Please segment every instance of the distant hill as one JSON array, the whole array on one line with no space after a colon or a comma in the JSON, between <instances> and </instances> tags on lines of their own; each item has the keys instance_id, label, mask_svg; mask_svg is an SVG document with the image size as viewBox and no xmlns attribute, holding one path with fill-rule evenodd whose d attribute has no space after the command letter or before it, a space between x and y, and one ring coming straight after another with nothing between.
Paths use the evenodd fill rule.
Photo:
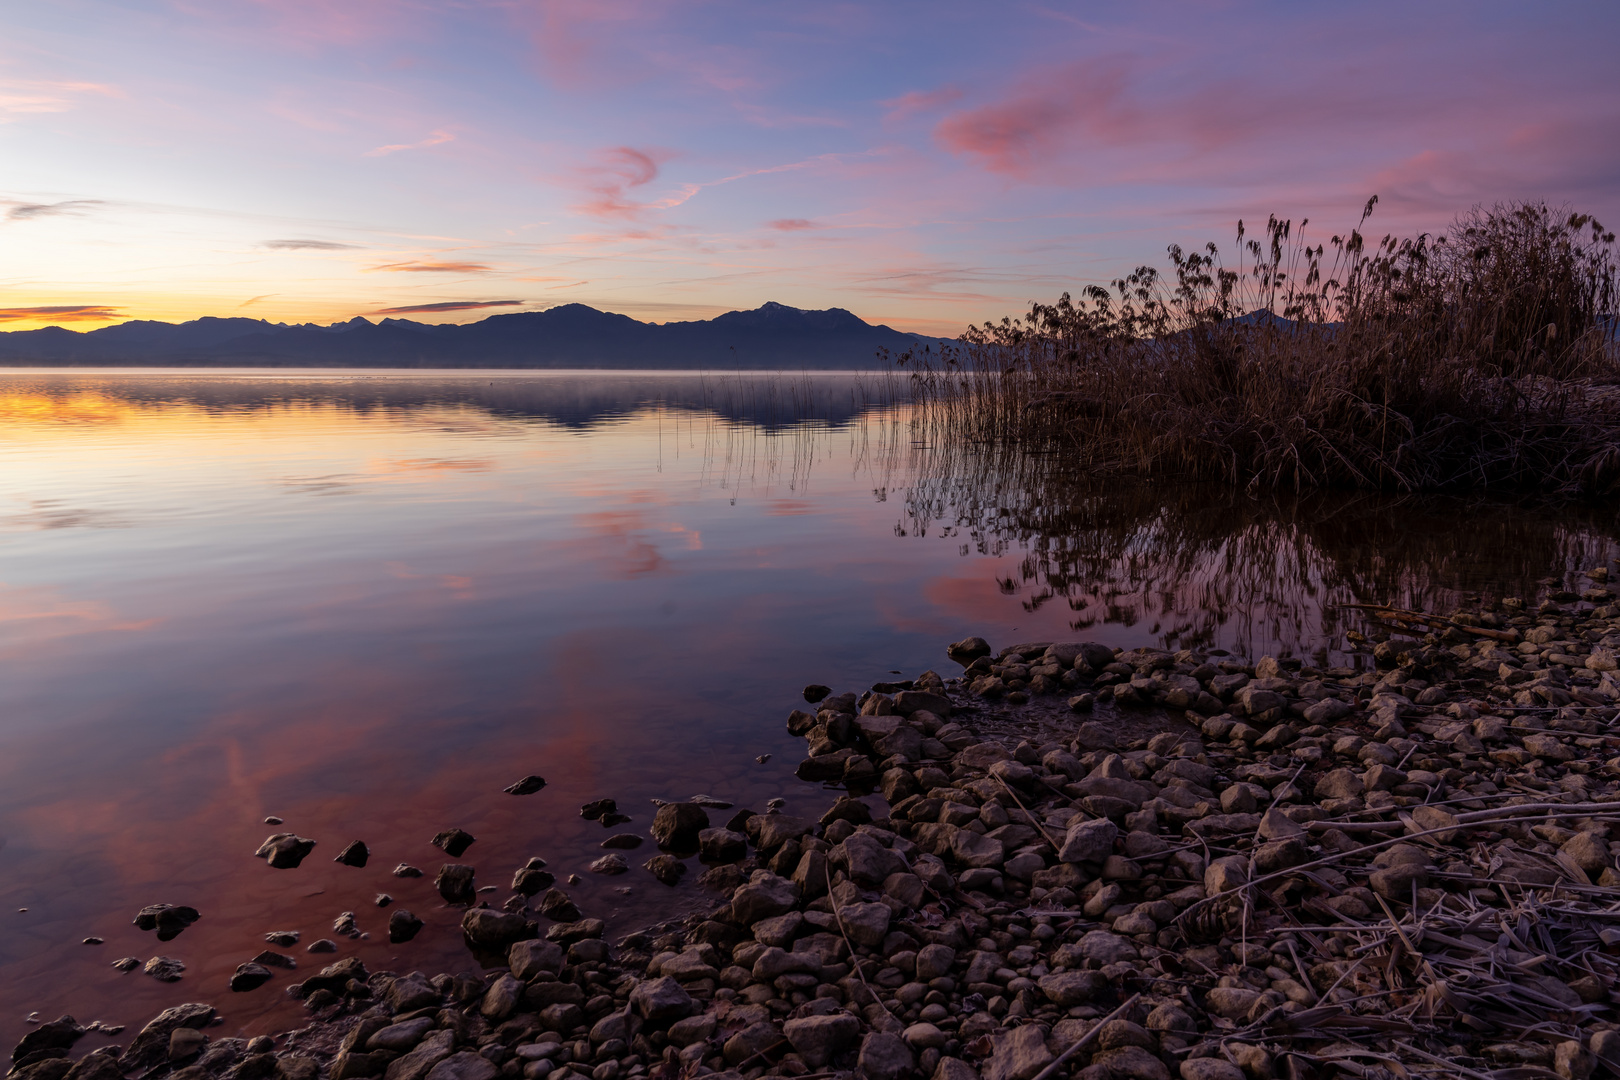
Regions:
<instances>
[{"instance_id":1,"label":"distant hill","mask_svg":"<svg viewBox=\"0 0 1620 1080\"><path fill-rule=\"evenodd\" d=\"M466 325L438 325L391 318L374 323L361 318L325 326L209 317L178 324L138 320L82 333L58 327L0 333L0 365L240 366L406 368L618 368L747 370L872 368L880 365L879 350L898 353L937 341L867 323L843 308L814 311L768 303L753 311L733 311L710 320L653 324L575 304L538 312L497 315Z\"/></svg>"}]
</instances>

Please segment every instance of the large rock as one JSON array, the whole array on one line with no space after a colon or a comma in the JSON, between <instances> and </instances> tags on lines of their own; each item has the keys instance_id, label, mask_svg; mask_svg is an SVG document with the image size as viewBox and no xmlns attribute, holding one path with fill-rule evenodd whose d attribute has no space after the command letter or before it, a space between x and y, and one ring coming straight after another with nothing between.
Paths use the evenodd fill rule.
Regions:
<instances>
[{"instance_id":1,"label":"large rock","mask_svg":"<svg viewBox=\"0 0 1620 1080\"><path fill-rule=\"evenodd\" d=\"M1450 843L1457 839L1460 834L1457 818L1451 813L1437 806L1420 805L1412 808L1412 818L1420 831L1443 830L1434 834L1433 839L1441 843Z\"/></svg>"},{"instance_id":2,"label":"large rock","mask_svg":"<svg viewBox=\"0 0 1620 1080\"><path fill-rule=\"evenodd\" d=\"M762 853L772 852L786 842L814 833L818 823L814 820L781 814L768 814L754 816L746 822L745 827L753 838L757 849Z\"/></svg>"},{"instance_id":3,"label":"large rock","mask_svg":"<svg viewBox=\"0 0 1620 1080\"><path fill-rule=\"evenodd\" d=\"M499 976L491 985L485 993L480 1004L480 1012L487 1019L494 1023L499 1023L511 1016L522 1002L525 988L523 983L509 974Z\"/></svg>"},{"instance_id":4,"label":"large rock","mask_svg":"<svg viewBox=\"0 0 1620 1080\"><path fill-rule=\"evenodd\" d=\"M981 1070L982 1080L1031 1080L1053 1060L1040 1027L1034 1024L1027 1024L995 1036L992 1054Z\"/></svg>"},{"instance_id":5,"label":"large rock","mask_svg":"<svg viewBox=\"0 0 1620 1080\"><path fill-rule=\"evenodd\" d=\"M1215 987L1206 994L1206 1008L1211 1012L1231 1020L1240 1020L1246 1017L1260 996L1260 991L1243 987Z\"/></svg>"},{"instance_id":6,"label":"large rock","mask_svg":"<svg viewBox=\"0 0 1620 1080\"><path fill-rule=\"evenodd\" d=\"M732 863L745 858L747 853L747 838L744 834L728 829L705 829L699 833L699 856L706 863Z\"/></svg>"},{"instance_id":7,"label":"large rock","mask_svg":"<svg viewBox=\"0 0 1620 1080\"><path fill-rule=\"evenodd\" d=\"M748 884L738 887L732 898L733 914L736 920L744 925L751 925L761 919L779 916L795 908L800 895L799 887L795 883L764 870L755 870Z\"/></svg>"},{"instance_id":8,"label":"large rock","mask_svg":"<svg viewBox=\"0 0 1620 1080\"><path fill-rule=\"evenodd\" d=\"M442 995L421 972L413 972L408 975L395 980L388 988L385 998L396 1014L405 1013L440 1004Z\"/></svg>"},{"instance_id":9,"label":"large rock","mask_svg":"<svg viewBox=\"0 0 1620 1080\"><path fill-rule=\"evenodd\" d=\"M535 924L524 919L521 914L502 912L484 908L477 908L468 911L463 917L462 924L463 933L469 945L475 948L505 952L516 942L538 936L538 930Z\"/></svg>"},{"instance_id":10,"label":"large rock","mask_svg":"<svg viewBox=\"0 0 1620 1080\"><path fill-rule=\"evenodd\" d=\"M896 1034L873 1032L868 1034L862 1042L857 1061L857 1069L868 1080L903 1080L915 1067L915 1058L909 1046Z\"/></svg>"},{"instance_id":11,"label":"large rock","mask_svg":"<svg viewBox=\"0 0 1620 1080\"><path fill-rule=\"evenodd\" d=\"M984 639L977 637L969 637L948 646L946 651L949 658L965 666L970 664L978 658L990 655L992 651L991 647Z\"/></svg>"},{"instance_id":12,"label":"large rock","mask_svg":"<svg viewBox=\"0 0 1620 1080\"><path fill-rule=\"evenodd\" d=\"M213 1006L200 1003L189 1003L166 1009L142 1028L129 1047L120 1057L119 1062L126 1072L149 1068L167 1059L170 1038L174 1030L182 1027L200 1029L208 1025L216 1015Z\"/></svg>"},{"instance_id":13,"label":"large rock","mask_svg":"<svg viewBox=\"0 0 1620 1080\"><path fill-rule=\"evenodd\" d=\"M936 943L923 946L917 953L916 962L916 973L918 980L926 982L936 978L947 977L956 959L956 951L945 945Z\"/></svg>"},{"instance_id":14,"label":"large rock","mask_svg":"<svg viewBox=\"0 0 1620 1080\"><path fill-rule=\"evenodd\" d=\"M1068 830L1061 850L1058 855L1059 861L1067 863L1102 863L1113 851L1115 842L1119 835L1119 829L1113 822L1103 818L1087 820L1077 820Z\"/></svg>"},{"instance_id":15,"label":"large rock","mask_svg":"<svg viewBox=\"0 0 1620 1080\"><path fill-rule=\"evenodd\" d=\"M413 1050L389 1063L385 1072L385 1080L423 1080L432 1069L451 1054L454 1044L455 1033L450 1030L435 1030L426 1034Z\"/></svg>"},{"instance_id":16,"label":"large rock","mask_svg":"<svg viewBox=\"0 0 1620 1080\"><path fill-rule=\"evenodd\" d=\"M390 943L397 944L412 941L425 923L406 908L398 908L390 914L388 922L388 936Z\"/></svg>"},{"instance_id":17,"label":"large rock","mask_svg":"<svg viewBox=\"0 0 1620 1080\"><path fill-rule=\"evenodd\" d=\"M1118 1077L1124 1080L1170 1080L1169 1070L1157 1056L1140 1046L1132 1045L1105 1050L1094 1055L1092 1067L1102 1067L1110 1077Z\"/></svg>"},{"instance_id":18,"label":"large rock","mask_svg":"<svg viewBox=\"0 0 1620 1080\"><path fill-rule=\"evenodd\" d=\"M969 868L988 868L1001 866L1005 858L1005 849L999 840L965 829L959 829L951 836L950 853L956 861Z\"/></svg>"},{"instance_id":19,"label":"large rock","mask_svg":"<svg viewBox=\"0 0 1620 1080\"><path fill-rule=\"evenodd\" d=\"M47 1022L26 1033L13 1050L10 1060L17 1062L40 1051L67 1051L85 1034L87 1029L77 1023L71 1015L64 1015L57 1020Z\"/></svg>"},{"instance_id":20,"label":"large rock","mask_svg":"<svg viewBox=\"0 0 1620 1080\"><path fill-rule=\"evenodd\" d=\"M256 989L272 978L272 972L258 963L248 962L238 966L227 984L232 992L246 992Z\"/></svg>"},{"instance_id":21,"label":"large rock","mask_svg":"<svg viewBox=\"0 0 1620 1080\"><path fill-rule=\"evenodd\" d=\"M449 905L470 905L476 902L476 891L474 883L475 870L472 866L463 864L443 864L437 874L435 880L435 885L442 898Z\"/></svg>"},{"instance_id":22,"label":"large rock","mask_svg":"<svg viewBox=\"0 0 1620 1080\"><path fill-rule=\"evenodd\" d=\"M1560 851L1584 871L1590 874L1599 873L1606 868L1614 865L1614 858L1609 851L1607 843L1598 834L1590 832L1579 832L1561 845Z\"/></svg>"},{"instance_id":23,"label":"large rock","mask_svg":"<svg viewBox=\"0 0 1620 1080\"><path fill-rule=\"evenodd\" d=\"M1077 950L1082 957L1102 966L1125 961L1139 960L1140 952L1133 943L1119 935L1106 930L1099 929L1086 932L1076 944Z\"/></svg>"},{"instance_id":24,"label":"large rock","mask_svg":"<svg viewBox=\"0 0 1620 1080\"><path fill-rule=\"evenodd\" d=\"M512 945L508 952L508 962L513 975L526 982L531 981L540 973L558 974L564 965L564 954L561 946L554 942L537 939L519 941Z\"/></svg>"},{"instance_id":25,"label":"large rock","mask_svg":"<svg viewBox=\"0 0 1620 1080\"><path fill-rule=\"evenodd\" d=\"M194 908L187 906L175 906L167 904L155 904L143 908L134 919L134 924L140 929L149 931L154 930L159 941L168 942L200 918L200 913Z\"/></svg>"},{"instance_id":26,"label":"large rock","mask_svg":"<svg viewBox=\"0 0 1620 1080\"><path fill-rule=\"evenodd\" d=\"M255 857L266 858L270 866L279 869L295 868L310 854L317 842L291 833L278 833L270 836L255 852Z\"/></svg>"},{"instance_id":27,"label":"large rock","mask_svg":"<svg viewBox=\"0 0 1620 1080\"><path fill-rule=\"evenodd\" d=\"M303 985L306 991L311 992L320 989L326 989L338 995L344 992L350 980L365 982L370 977L362 961L357 957L348 957L325 967L316 974L304 980Z\"/></svg>"},{"instance_id":28,"label":"large rock","mask_svg":"<svg viewBox=\"0 0 1620 1080\"><path fill-rule=\"evenodd\" d=\"M494 1080L499 1074L499 1068L480 1054L470 1051L462 1051L450 1055L433 1066L426 1076L426 1080Z\"/></svg>"},{"instance_id":29,"label":"large rock","mask_svg":"<svg viewBox=\"0 0 1620 1080\"><path fill-rule=\"evenodd\" d=\"M880 945L887 934L892 916L892 912L888 905L879 902L845 904L839 910L839 916L848 935L856 944L874 947Z\"/></svg>"},{"instance_id":30,"label":"large rock","mask_svg":"<svg viewBox=\"0 0 1620 1080\"><path fill-rule=\"evenodd\" d=\"M1249 860L1245 856L1233 855L1216 859L1205 869L1204 884L1206 895L1211 897L1242 887L1248 883Z\"/></svg>"},{"instance_id":31,"label":"large rock","mask_svg":"<svg viewBox=\"0 0 1620 1080\"><path fill-rule=\"evenodd\" d=\"M655 840L661 847L672 850L695 850L698 846L700 833L709 827L709 820L704 808L694 803L668 803L658 808L652 823L651 832Z\"/></svg>"},{"instance_id":32,"label":"large rock","mask_svg":"<svg viewBox=\"0 0 1620 1080\"><path fill-rule=\"evenodd\" d=\"M1037 982L1041 992L1054 1004L1062 1009L1087 1004L1108 988L1108 981L1101 971L1061 971L1044 976Z\"/></svg>"},{"instance_id":33,"label":"large rock","mask_svg":"<svg viewBox=\"0 0 1620 1080\"><path fill-rule=\"evenodd\" d=\"M842 1011L823 1016L811 1016L789 1020L783 1025L783 1033L794 1050L811 1070L820 1070L853 1045L860 1032L860 1022L848 1013Z\"/></svg>"},{"instance_id":34,"label":"large rock","mask_svg":"<svg viewBox=\"0 0 1620 1080\"><path fill-rule=\"evenodd\" d=\"M434 1030L436 1023L435 1017L424 1016L390 1025L372 1034L365 1042L366 1051L384 1050L404 1054L415 1048L430 1031Z\"/></svg>"},{"instance_id":35,"label":"large rock","mask_svg":"<svg viewBox=\"0 0 1620 1080\"><path fill-rule=\"evenodd\" d=\"M640 983L630 994L630 1007L651 1025L666 1025L691 1014L696 1005L690 995L673 978L662 977Z\"/></svg>"},{"instance_id":36,"label":"large rock","mask_svg":"<svg viewBox=\"0 0 1620 1080\"><path fill-rule=\"evenodd\" d=\"M1363 795L1366 788L1359 776L1349 769L1341 768L1326 773L1315 782L1314 795L1318 800L1348 798Z\"/></svg>"}]
</instances>

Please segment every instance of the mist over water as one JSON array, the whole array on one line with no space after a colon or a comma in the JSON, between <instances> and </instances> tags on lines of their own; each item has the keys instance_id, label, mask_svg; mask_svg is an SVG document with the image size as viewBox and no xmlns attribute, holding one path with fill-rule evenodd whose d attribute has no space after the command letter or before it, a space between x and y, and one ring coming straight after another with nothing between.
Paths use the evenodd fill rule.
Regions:
<instances>
[{"instance_id":1,"label":"mist over water","mask_svg":"<svg viewBox=\"0 0 1620 1080\"><path fill-rule=\"evenodd\" d=\"M0 842L0 1039L16 1042L28 1012L138 1025L177 1001L212 1001L226 1015L225 1033L285 1030L303 1015L281 990L333 956L309 956L257 992L229 994L225 980L275 930L298 929L307 945L348 910L371 938L338 943L374 970L467 971L476 967L430 881L442 861L471 862L496 907L515 868L541 855L588 915L610 919L610 936L712 899L695 885L699 864L671 891L640 868L653 846L626 853L632 872L608 879L585 871L608 832L577 815L582 802L611 796L644 833L656 799L708 794L757 810L782 795L790 812L817 813L835 794L792 778L803 747L782 726L806 682L851 689L933 668L952 677L944 643L975 633L992 641L1092 638L1115 645L1320 655L1336 664L1356 614L1336 605L1369 600L1442 611L1469 592L1528 596L1541 578L1602 563L1618 554L1616 512L1333 495L1281 500L1211 487L1151 485L1078 475L1061 459L949 445L911 413L900 382L873 374L756 377L623 374L0 374ZM250 855L269 832L287 829L319 841L299 870L275 871ZM165 945L130 923L150 903L192 904L203 919ZM182 958L186 977L172 986L109 967L119 956ZM415 942L388 946L379 891L428 922ZM427 841L455 825L479 838L460 861L447 859ZM531 772L550 781L540 794L513 798L500 789ZM373 851L364 870L331 862L356 838ZM390 876L401 861L424 869L420 880Z\"/></svg>"}]
</instances>

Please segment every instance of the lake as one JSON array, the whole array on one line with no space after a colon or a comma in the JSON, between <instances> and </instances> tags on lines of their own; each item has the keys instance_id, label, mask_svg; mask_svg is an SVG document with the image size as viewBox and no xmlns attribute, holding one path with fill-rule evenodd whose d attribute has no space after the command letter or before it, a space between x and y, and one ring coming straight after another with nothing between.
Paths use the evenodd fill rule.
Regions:
<instances>
[{"instance_id":1,"label":"lake","mask_svg":"<svg viewBox=\"0 0 1620 1080\"><path fill-rule=\"evenodd\" d=\"M1344 632L1365 624L1344 604L1371 600L1444 612L1470 594L1528 595L1544 580L1620 555L1616 511L1357 495L1279 497L1087 476L1055 456L946 445L911 413L901 384L883 375L702 376L638 373L9 372L0 374L0 978L0 1038L14 1044L29 1013L137 1025L178 1001L211 1001L227 1016L224 1033L286 1030L304 1015L282 992L294 973L244 995L224 985L274 930L298 930L301 973L332 959L302 952L324 936L374 970L477 971L431 881L444 856L428 840L454 826L478 837L465 856L497 907L515 868L542 856L587 914L609 919L610 937L707 901L692 872L672 890L640 868L653 846L626 853L632 871L612 878L586 872L608 832L577 813L584 802L610 796L644 833L657 800L705 794L754 810L782 797L789 812L818 813L835 793L793 778L804 747L782 724L807 682L854 690L930 668L954 676L943 646L973 633L992 641L1075 639L1347 663ZM203 918L164 945L130 921L151 903L191 904ZM269 833L286 829L319 842L298 870L274 870L251 855ZM114 959L164 954L187 964L175 985L112 968ZM390 947L379 892L427 921L415 942ZM540 793L514 798L501 788L533 772L549 781ZM372 850L364 870L332 862L353 839ZM348 910L369 939L338 938L330 926ZM399 862L423 868L422 879L392 877Z\"/></svg>"}]
</instances>

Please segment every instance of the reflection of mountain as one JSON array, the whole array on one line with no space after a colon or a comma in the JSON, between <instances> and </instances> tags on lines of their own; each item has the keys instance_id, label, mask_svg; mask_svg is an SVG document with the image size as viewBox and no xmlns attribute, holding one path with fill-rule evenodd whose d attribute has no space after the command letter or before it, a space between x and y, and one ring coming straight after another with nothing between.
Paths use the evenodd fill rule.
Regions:
<instances>
[{"instance_id":1,"label":"reflection of mountain","mask_svg":"<svg viewBox=\"0 0 1620 1080\"><path fill-rule=\"evenodd\" d=\"M769 302L757 310L729 312L712 320L653 324L575 304L538 312L498 315L465 325L435 325L394 318L372 323L360 318L330 326L273 324L262 320L205 318L181 324L137 321L81 333L58 327L0 333L0 363L38 365L280 366L422 368L605 368L745 370L782 369L869 369L881 366L880 349L899 353L934 341L866 322L841 308L812 312Z\"/></svg>"},{"instance_id":2,"label":"reflection of mountain","mask_svg":"<svg viewBox=\"0 0 1620 1080\"><path fill-rule=\"evenodd\" d=\"M502 420L543 420L581 429L623 417L646 407L708 412L724 420L773 430L809 420L842 426L871 409L894 403L907 385L893 376L837 373L802 375L750 374L569 373L481 377L466 375L388 377L384 373L319 377L298 374L237 377L223 374L118 374L95 376L65 372L58 374L4 377L0 392L26 381L28 392L42 394L70 406L88 391L137 406L164 407L179 403L210 410L241 412L298 405L333 406L361 412L466 408Z\"/></svg>"}]
</instances>

